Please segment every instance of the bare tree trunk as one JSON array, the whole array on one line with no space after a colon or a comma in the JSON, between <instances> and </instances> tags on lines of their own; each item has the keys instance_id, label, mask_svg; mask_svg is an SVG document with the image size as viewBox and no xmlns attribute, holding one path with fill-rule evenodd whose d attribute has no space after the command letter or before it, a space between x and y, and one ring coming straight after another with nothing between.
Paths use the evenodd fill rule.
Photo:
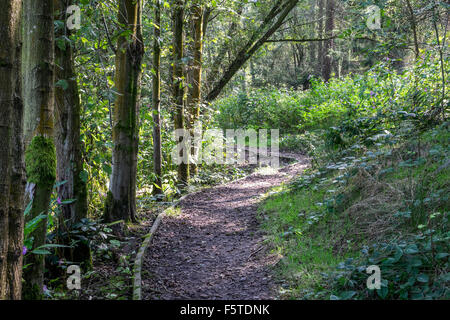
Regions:
<instances>
[{"instance_id":1,"label":"bare tree trunk","mask_svg":"<svg viewBox=\"0 0 450 320\"><path fill-rule=\"evenodd\" d=\"M21 41L20 29L21 1L14 0L0 2L0 33L3 43L0 47L0 106L0 167L0 300L7 299L21 299L23 228L24 223L23 212L24 171L22 133L23 109L21 89L20 68Z\"/></svg>"},{"instance_id":2,"label":"bare tree trunk","mask_svg":"<svg viewBox=\"0 0 450 320\"><path fill-rule=\"evenodd\" d=\"M15 66L16 82L16 91L14 99L14 110L12 122L13 124L13 134L11 156L12 169L11 174L11 179L9 217L9 238L8 261L8 287L9 299L20 300L22 293L23 239L24 232L24 194L26 181L25 176L25 170L23 140L23 113L24 111L22 98L20 72L20 53L21 47L19 43L16 47L16 62Z\"/></svg>"},{"instance_id":3,"label":"bare tree trunk","mask_svg":"<svg viewBox=\"0 0 450 320\"><path fill-rule=\"evenodd\" d=\"M316 61L316 48L317 44L313 40L309 45L309 56L310 64L313 65ZM316 0L310 0L310 18L313 22L316 18ZM311 28L312 32L311 37L314 38L315 36L315 27L316 23L312 23Z\"/></svg>"},{"instance_id":4,"label":"bare tree trunk","mask_svg":"<svg viewBox=\"0 0 450 320\"><path fill-rule=\"evenodd\" d=\"M161 138L160 100L161 100L160 92L161 94L160 81L160 70L161 48L160 41L161 29L160 31L161 23L161 9L159 0L155 0L155 20L154 35L153 58L153 67L154 71L153 78L153 95L152 99L153 105L153 119L154 123L153 134L153 157L156 180L153 194L163 194L162 185L162 161Z\"/></svg>"},{"instance_id":5,"label":"bare tree trunk","mask_svg":"<svg viewBox=\"0 0 450 320\"><path fill-rule=\"evenodd\" d=\"M443 49L446 38L445 36L447 31L448 17L448 11L446 14L446 23L444 33L444 37L442 41L442 45L441 45L438 27L437 24L437 20L438 18L436 14L436 7L437 5L435 0L433 0L433 17L432 21L433 25L433 28L435 32L436 40L438 48L440 64L441 77L442 85L441 108L436 108L436 112L441 111L442 113L442 121L446 121L445 110L446 85L444 61L444 56Z\"/></svg>"},{"instance_id":6,"label":"bare tree trunk","mask_svg":"<svg viewBox=\"0 0 450 320\"><path fill-rule=\"evenodd\" d=\"M323 24L324 16L324 0L319 0L318 5L319 10L318 15L319 20L317 28L318 38L321 39L323 38L323 28L324 22ZM318 75L322 75L322 70L324 58L323 48L323 44L322 41L319 41L317 47L317 55L318 57L316 67L316 74Z\"/></svg>"},{"instance_id":7,"label":"bare tree trunk","mask_svg":"<svg viewBox=\"0 0 450 320\"><path fill-rule=\"evenodd\" d=\"M345 48L345 52L342 64L342 68L341 75L344 76L348 74L350 70L351 59L351 55L352 51L351 46L347 48Z\"/></svg>"},{"instance_id":8,"label":"bare tree trunk","mask_svg":"<svg viewBox=\"0 0 450 320\"><path fill-rule=\"evenodd\" d=\"M54 9L53 0L23 0L24 23L22 65L24 108L24 136L26 151L25 155L27 176L27 188L28 196L33 202L29 218L31 219L43 214L44 218L39 222L38 226L30 236L34 238L32 248L27 249L34 249L45 244L47 227L47 217L50 199L56 176L56 158L53 133L54 79L54 30L53 17ZM37 254L28 254L25 263L29 265L24 272L25 281L23 295L27 299L42 299L44 267L44 256Z\"/></svg>"},{"instance_id":9,"label":"bare tree trunk","mask_svg":"<svg viewBox=\"0 0 450 320\"><path fill-rule=\"evenodd\" d=\"M184 84L183 77L184 73L183 71L184 41L183 36L184 0L174 0L173 5L173 15L172 19L173 29L173 89L173 105L175 106L174 129L185 129L184 104ZM189 179L189 160L186 161L186 158L189 159L189 154L184 155L182 151L187 149L183 147L178 156L184 159L178 166L178 179L180 183L186 185ZM186 142L184 138L181 136L178 142L180 144Z\"/></svg>"},{"instance_id":10,"label":"bare tree trunk","mask_svg":"<svg viewBox=\"0 0 450 320\"><path fill-rule=\"evenodd\" d=\"M113 166L108 195L106 202L104 217L106 221L115 221L120 220L136 222L136 182L139 124L139 115L141 68L141 64L144 53L141 28L142 0L119 0L118 22L125 26L130 33L129 35L123 35L118 38L118 45L116 55L116 66L115 83L118 93L115 103L114 114L113 140L114 146L112 157Z\"/></svg>"},{"instance_id":11,"label":"bare tree trunk","mask_svg":"<svg viewBox=\"0 0 450 320\"><path fill-rule=\"evenodd\" d=\"M0 2L0 12L1 34L4 44L0 48L0 85L2 89L0 92L0 102L2 107L0 109L0 137L1 141L0 146L0 300L7 299L7 270L8 266L7 259L9 239L9 225L8 221L9 211L10 186L11 166L10 160L12 129L12 119L15 89L14 73L16 32L17 32L14 20L14 4L6 1Z\"/></svg>"},{"instance_id":12,"label":"bare tree trunk","mask_svg":"<svg viewBox=\"0 0 450 320\"><path fill-rule=\"evenodd\" d=\"M415 59L417 60L419 56L419 46L417 34L417 24L412 6L410 0L405 0L409 14L409 18L411 27L413 34L414 41L414 45Z\"/></svg>"},{"instance_id":13,"label":"bare tree trunk","mask_svg":"<svg viewBox=\"0 0 450 320\"><path fill-rule=\"evenodd\" d=\"M331 72L333 63L332 58L331 52L333 48L334 43L334 39L329 39L325 43L324 53L323 70L322 75L325 82L328 82L331 76ZM326 37L329 38L333 37L334 22L335 0L327 0L326 11L326 20L325 27Z\"/></svg>"},{"instance_id":14,"label":"bare tree trunk","mask_svg":"<svg viewBox=\"0 0 450 320\"><path fill-rule=\"evenodd\" d=\"M64 46L55 46L55 58L56 66L55 70L56 80L66 84L55 87L55 100L56 104L55 113L55 134L57 157L57 177L60 182L67 181L58 187L58 195L61 200L75 199L74 203L62 205L58 228L63 233L69 231L74 224L87 217L87 187L81 176L83 170L82 155L82 146L80 138L80 113L81 109L73 55L72 43L64 41ZM92 265L90 250L87 244L79 243L72 249L62 249L60 254L68 260L79 263L87 269ZM74 0L55 0L55 10L59 20L66 21L66 12L68 7L73 4ZM70 36L71 32L66 26L58 30L56 37L66 39ZM64 238L61 243L70 244L70 239Z\"/></svg>"}]
</instances>

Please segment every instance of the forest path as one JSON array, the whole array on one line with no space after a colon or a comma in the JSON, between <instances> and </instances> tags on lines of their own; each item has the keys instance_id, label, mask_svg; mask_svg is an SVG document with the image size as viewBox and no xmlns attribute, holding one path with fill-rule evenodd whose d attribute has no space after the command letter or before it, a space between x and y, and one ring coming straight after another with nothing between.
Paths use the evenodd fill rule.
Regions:
<instances>
[{"instance_id":1,"label":"forest path","mask_svg":"<svg viewBox=\"0 0 450 320\"><path fill-rule=\"evenodd\" d=\"M295 155L298 162L270 172L253 174L244 179L200 191L185 198L180 204L180 214L166 216L155 234L144 260L142 295L143 300L164 299L271 299L275 298L274 286L269 268L278 261L278 257L271 255L263 244L264 234L260 229L257 217L257 210L260 197L271 188L289 180L308 166L306 157Z\"/></svg>"}]
</instances>

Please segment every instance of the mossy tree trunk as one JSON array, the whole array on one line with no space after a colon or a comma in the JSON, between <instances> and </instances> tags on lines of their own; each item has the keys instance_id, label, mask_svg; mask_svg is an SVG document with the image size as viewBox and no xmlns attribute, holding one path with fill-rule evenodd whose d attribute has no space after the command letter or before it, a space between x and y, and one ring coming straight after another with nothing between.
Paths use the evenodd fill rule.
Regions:
<instances>
[{"instance_id":1,"label":"mossy tree trunk","mask_svg":"<svg viewBox=\"0 0 450 320\"><path fill-rule=\"evenodd\" d=\"M161 34L161 8L159 0L155 0L154 2L155 10L155 19L153 53L153 67L154 71L153 78L153 94L152 98L153 108L153 119L154 123L153 132L153 156L156 179L153 193L157 195L163 193L162 186L162 159L161 136L161 120L160 115L161 95L160 97L161 89L160 79L161 75L160 70L161 48L160 40Z\"/></svg>"},{"instance_id":2,"label":"mossy tree trunk","mask_svg":"<svg viewBox=\"0 0 450 320\"><path fill-rule=\"evenodd\" d=\"M190 77L189 96L189 100L190 120L189 127L191 131L191 135L192 137L195 124L199 119L200 115L202 80L202 68L203 46L203 40L204 10L198 3L194 3L192 10L193 12L192 17L193 39L193 53L192 76ZM191 175L197 174L198 170L197 163L193 162L190 166L190 171ZM192 146L191 153L191 157L195 159L198 151L195 149L199 146Z\"/></svg>"},{"instance_id":3,"label":"mossy tree trunk","mask_svg":"<svg viewBox=\"0 0 450 320\"><path fill-rule=\"evenodd\" d=\"M129 221L136 221L136 182L139 124L139 116L141 65L144 49L141 27L142 0L119 0L118 22L125 30L129 31L129 35L123 35L118 38L118 45L116 55L116 62L115 85L118 94L116 98L114 109L113 139L114 147L112 157L113 166L108 195L105 207L105 221L112 221L122 220Z\"/></svg>"},{"instance_id":4,"label":"mossy tree trunk","mask_svg":"<svg viewBox=\"0 0 450 320\"><path fill-rule=\"evenodd\" d=\"M47 216L51 195L56 176L56 158L53 134L54 80L54 22L53 15L54 9L53 0L23 0L23 37L22 72L24 107L24 127L25 155L27 178L27 198L33 201L29 219L42 215ZM25 285L24 283L23 297L27 299L41 299L43 290L44 260L44 255L28 254L25 263L30 264L24 271ZM47 224L47 217L39 221L37 228L31 235L34 239L31 250L45 244Z\"/></svg>"},{"instance_id":5,"label":"mossy tree trunk","mask_svg":"<svg viewBox=\"0 0 450 320\"><path fill-rule=\"evenodd\" d=\"M0 299L16 300L21 298L23 257L22 253L24 220L23 213L24 173L23 147L22 136L23 110L20 71L21 37L20 33L21 21L20 21L22 1L18 0L2 1L0 5L0 34L3 42L0 48L0 173Z\"/></svg>"},{"instance_id":6,"label":"mossy tree trunk","mask_svg":"<svg viewBox=\"0 0 450 320\"><path fill-rule=\"evenodd\" d=\"M184 0L174 0L172 5L173 9L172 21L173 35L173 103L175 110L174 125L175 129L185 129L184 102L184 94L185 90L184 83L184 71L183 73L184 65L183 61L184 53L184 29L183 25L184 21ZM189 154L184 155L182 151L187 149L183 147L178 156L184 159L178 166L178 179L180 184L185 185L189 182ZM184 137L180 137L178 143L180 144L185 143Z\"/></svg>"},{"instance_id":7,"label":"mossy tree trunk","mask_svg":"<svg viewBox=\"0 0 450 320\"><path fill-rule=\"evenodd\" d=\"M64 22L64 27L58 28L55 36L60 40L55 48L55 68L56 82L61 84L55 87L55 132L57 163L57 178L59 182L67 181L58 187L58 196L62 200L76 199L73 203L62 205L58 227L61 240L60 243L70 243L67 233L74 224L87 217L87 190L86 183L82 178L81 174L83 170L82 153L82 143L80 139L80 114L81 108L74 62L72 42L68 40L72 34ZM82 264L87 270L91 264L91 256L89 246L85 243L80 243L74 248L61 250L62 256L67 260ZM54 0L56 17L63 22L67 21L67 8L73 4L74 0Z\"/></svg>"}]
</instances>

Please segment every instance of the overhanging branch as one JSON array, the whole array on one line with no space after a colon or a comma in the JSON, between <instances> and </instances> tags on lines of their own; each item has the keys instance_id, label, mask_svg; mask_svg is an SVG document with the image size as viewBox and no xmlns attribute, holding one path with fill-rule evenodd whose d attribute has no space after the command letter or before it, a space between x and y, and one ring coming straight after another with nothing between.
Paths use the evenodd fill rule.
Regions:
<instances>
[{"instance_id":1,"label":"overhanging branch","mask_svg":"<svg viewBox=\"0 0 450 320\"><path fill-rule=\"evenodd\" d=\"M216 98L236 73L244 64L279 28L287 16L297 4L300 0L288 0L280 6L281 1L278 0L269 13L258 30L253 34L250 40L241 50L237 55L234 61L229 66L223 75L213 88L207 95L205 100L210 102ZM278 17L273 25L269 22L278 15ZM266 30L266 26L270 28L263 33L263 30ZM257 40L261 34L263 35Z\"/></svg>"}]
</instances>

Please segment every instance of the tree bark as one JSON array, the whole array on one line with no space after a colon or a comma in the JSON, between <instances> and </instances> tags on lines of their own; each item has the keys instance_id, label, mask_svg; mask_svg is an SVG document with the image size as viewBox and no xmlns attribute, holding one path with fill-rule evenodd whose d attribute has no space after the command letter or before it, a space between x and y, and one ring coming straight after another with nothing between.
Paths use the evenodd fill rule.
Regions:
<instances>
[{"instance_id":1,"label":"tree bark","mask_svg":"<svg viewBox=\"0 0 450 320\"><path fill-rule=\"evenodd\" d=\"M436 116L440 109L442 116L442 121L446 120L445 108L446 86L446 80L445 73L446 75L444 64L444 54L443 49L446 38L447 27L448 19L448 12L446 16L447 21L444 32L444 37L442 41L442 47L441 44L437 23L438 17L436 13L436 9L437 5L435 0L433 0L432 19L432 23L436 38L439 56L441 76L442 86L441 104L440 108L433 107Z\"/></svg>"},{"instance_id":2,"label":"tree bark","mask_svg":"<svg viewBox=\"0 0 450 320\"><path fill-rule=\"evenodd\" d=\"M8 261L8 282L9 286L8 291L9 295L9 299L17 300L21 299L22 291L23 240L24 220L24 194L26 181L25 176L25 169L23 143L23 105L21 89L20 68L20 47L18 44L16 70L16 92L14 102L13 125L13 136L11 156L12 169L11 176L9 219L9 238Z\"/></svg>"},{"instance_id":3,"label":"tree bark","mask_svg":"<svg viewBox=\"0 0 450 320\"><path fill-rule=\"evenodd\" d=\"M7 271L8 265L7 261L9 238L9 226L8 222L9 208L11 167L10 158L12 130L12 118L15 88L14 87L15 39L16 30L14 19L14 7L12 3L8 2L0 2L0 12L1 34L4 44L0 48L0 85L2 89L0 92L0 101L1 105L0 112L0 137L1 141L0 146L0 300L6 299L7 295Z\"/></svg>"},{"instance_id":4,"label":"tree bark","mask_svg":"<svg viewBox=\"0 0 450 320\"><path fill-rule=\"evenodd\" d=\"M161 91L161 86L160 82L161 76L160 70L161 48L160 42L161 30L161 9L159 0L155 0L155 21L154 34L153 57L153 67L154 71L153 78L153 94L152 98L153 106L153 120L154 124L153 131L153 153L154 167L156 179L153 193L157 195L163 193L162 186L162 159L161 136L161 121L160 117Z\"/></svg>"},{"instance_id":5,"label":"tree bark","mask_svg":"<svg viewBox=\"0 0 450 320\"><path fill-rule=\"evenodd\" d=\"M318 45L314 42L310 42L309 47L309 56L310 64L313 65L316 61L316 47ZM310 0L310 18L313 22L316 18L316 0ZM315 24L317 23L312 23L311 27L312 31L312 37L316 36L315 35Z\"/></svg>"},{"instance_id":6,"label":"tree bark","mask_svg":"<svg viewBox=\"0 0 450 320\"><path fill-rule=\"evenodd\" d=\"M28 197L33 200L29 220L42 214L47 215L49 208L50 199L56 174L56 158L53 134L54 78L54 24L53 17L54 9L53 0L23 0L23 7L24 22L23 31L22 71L24 107L24 137L26 153L27 189ZM42 299L44 266L44 255L28 254L25 263L30 265L24 271L25 281L23 295L25 299ZM47 217L39 221L37 228L31 235L34 239L31 250L45 244L47 227Z\"/></svg>"},{"instance_id":7,"label":"tree bark","mask_svg":"<svg viewBox=\"0 0 450 320\"><path fill-rule=\"evenodd\" d=\"M23 210L24 176L23 147L22 137L23 107L21 90L20 67L21 41L20 29L21 25L21 10L22 2L18 0L0 2L0 33L3 43L0 49L0 104L0 218L0 299L17 300L21 298L22 278L22 267L23 257L22 253L23 241L23 227L24 223Z\"/></svg>"},{"instance_id":8,"label":"tree bark","mask_svg":"<svg viewBox=\"0 0 450 320\"><path fill-rule=\"evenodd\" d=\"M173 105L175 106L174 129L185 129L184 104L184 92L185 90L183 78L184 72L183 73L184 41L183 33L184 29L183 27L184 9L184 0L174 0L173 5L172 28L173 26ZM178 179L181 184L186 185L189 179L189 153L185 155L182 151L187 149L183 147L179 155L183 160L178 167ZM186 142L184 138L180 136L178 144L183 144Z\"/></svg>"},{"instance_id":9,"label":"tree bark","mask_svg":"<svg viewBox=\"0 0 450 320\"><path fill-rule=\"evenodd\" d=\"M18 27L16 33L17 38L15 59L16 61L14 70L15 76L15 84L14 107L12 120L13 126L13 133L11 154L11 161L12 165L11 178L9 218L9 238L8 261L8 289L9 299L17 300L21 299L22 293L23 239L24 231L24 194L26 182L25 175L24 150L23 141L23 118L24 108L22 96L22 89L20 73L21 67L21 35ZM14 13L18 26L21 26L20 20L22 3L19 1L11 1L16 5Z\"/></svg>"},{"instance_id":10,"label":"tree bark","mask_svg":"<svg viewBox=\"0 0 450 320\"><path fill-rule=\"evenodd\" d=\"M333 48L334 42L333 36L334 22L335 0L327 0L326 9L326 19L325 28L326 36L331 39L325 42L324 53L323 60L324 58L323 65L322 76L325 82L328 82L331 76L331 72L333 63L332 58L331 52Z\"/></svg>"},{"instance_id":11,"label":"tree bark","mask_svg":"<svg viewBox=\"0 0 450 320\"><path fill-rule=\"evenodd\" d=\"M55 87L55 134L57 157L57 177L59 182L67 181L58 187L58 195L61 200L75 199L74 203L61 205L61 213L58 226L60 234L67 234L73 225L87 217L87 187L81 176L83 170L82 153L82 143L80 139L80 116L81 108L76 74L74 66L73 48L71 41L63 40L64 45L56 46L55 53L56 69L55 67L56 81L63 81L67 86L61 85ZM81 264L88 269L91 265L91 256L88 244L84 243L79 243L74 249L61 249L62 258ZM68 7L73 4L74 0L55 0L55 11L58 16L58 20L67 21L66 12ZM58 30L56 37L66 39L70 38L71 32L66 26ZM69 244L71 240L67 237L62 239L62 243Z\"/></svg>"},{"instance_id":12,"label":"tree bark","mask_svg":"<svg viewBox=\"0 0 450 320\"><path fill-rule=\"evenodd\" d=\"M116 54L116 65L115 84L118 94L115 101L114 114L113 140L114 146L112 157L113 164L108 196L106 201L104 217L106 221L115 221L120 220L136 222L136 182L139 124L139 115L141 68L142 59L144 54L144 49L141 26L142 0L119 0L118 23L131 32L129 36L123 35L118 38L118 46Z\"/></svg>"},{"instance_id":13,"label":"tree bark","mask_svg":"<svg viewBox=\"0 0 450 320\"><path fill-rule=\"evenodd\" d=\"M319 0L318 5L319 10L318 15L319 20L318 18L317 30L318 38L321 39L323 38L323 33L324 5L324 0ZM317 58L318 56L316 67L316 73L318 76L322 75L322 70L324 58L323 51L323 43L320 41L317 46Z\"/></svg>"}]
</instances>

